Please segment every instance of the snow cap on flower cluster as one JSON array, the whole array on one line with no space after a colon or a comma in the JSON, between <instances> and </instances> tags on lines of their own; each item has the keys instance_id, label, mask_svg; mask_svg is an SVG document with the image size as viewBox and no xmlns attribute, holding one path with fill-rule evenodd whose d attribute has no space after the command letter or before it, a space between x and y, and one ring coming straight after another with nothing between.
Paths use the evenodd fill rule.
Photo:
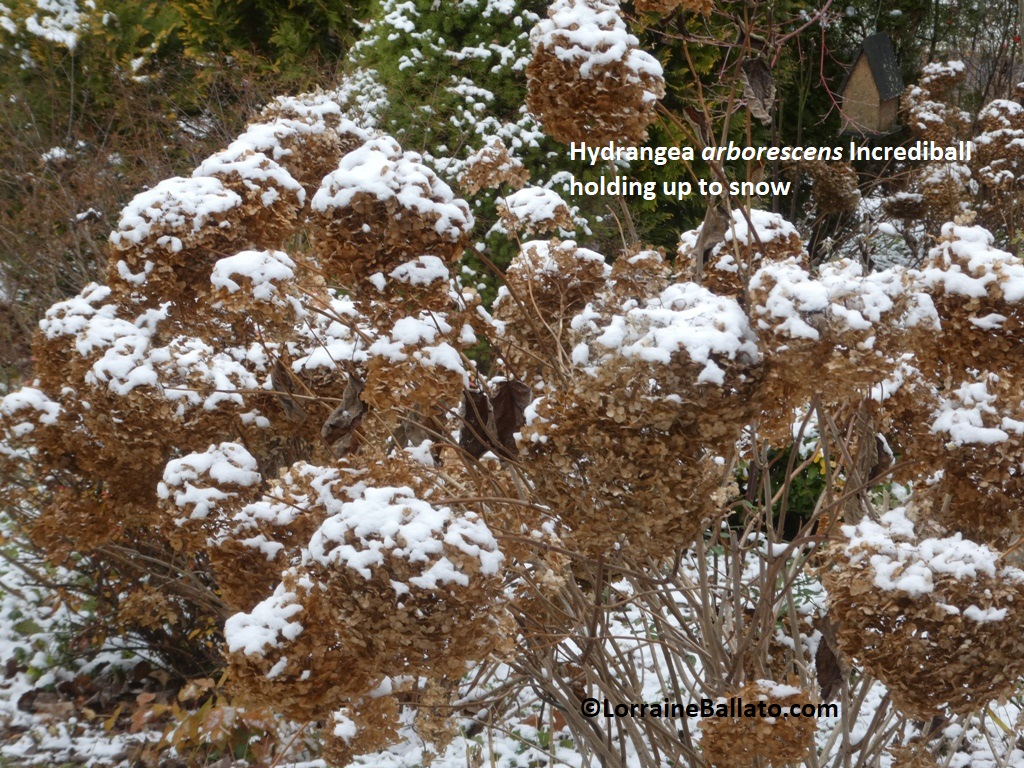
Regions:
<instances>
[{"instance_id":1,"label":"snow cap on flower cluster","mask_svg":"<svg viewBox=\"0 0 1024 768\"><path fill-rule=\"evenodd\" d=\"M945 396L941 397L931 425L931 432L942 435L948 435L948 447L957 447L968 445L986 446L1007 441L1011 433L1019 437L1024 434L1024 422L1001 413L997 386L1000 378L993 373L972 381L964 382Z\"/></svg>"},{"instance_id":2,"label":"snow cap on flower cluster","mask_svg":"<svg viewBox=\"0 0 1024 768\"><path fill-rule=\"evenodd\" d=\"M767 287L768 291L753 309L760 329L774 328L775 332L790 338L803 338L818 341L821 337L820 329L808 324L809 316L819 315L827 319L834 330L868 331L883 321L895 306L895 299L905 292L900 271L889 270L864 275L862 266L856 262L844 260L823 265L816 279L793 260L763 266L750 279L750 290L755 293Z\"/></svg>"},{"instance_id":3,"label":"snow cap on flower cluster","mask_svg":"<svg viewBox=\"0 0 1024 768\"><path fill-rule=\"evenodd\" d=\"M533 57L527 68L528 91L527 104L549 135L564 143L579 141L595 144L613 142L636 145L644 141L658 101L666 93L662 66L653 56L639 49L639 40L628 31L617 0L556 0L549 9L548 18L540 21L531 31Z\"/></svg>"},{"instance_id":4,"label":"snow cap on flower cluster","mask_svg":"<svg viewBox=\"0 0 1024 768\"><path fill-rule=\"evenodd\" d=\"M402 283L414 286L423 286L430 285L439 281L448 281L450 277L450 272L441 259L432 255L424 255L400 265L390 272L390 277Z\"/></svg>"},{"instance_id":5,"label":"snow cap on flower cluster","mask_svg":"<svg viewBox=\"0 0 1024 768\"><path fill-rule=\"evenodd\" d=\"M242 198L216 178L202 176L192 178L174 177L162 181L152 189L138 194L123 208L117 227L110 235L110 240L115 246L140 245L146 242L156 228L167 228L168 233L160 236L154 244L172 252L178 252L199 237L207 223L216 223L242 203Z\"/></svg>"},{"instance_id":6,"label":"snow cap on flower cluster","mask_svg":"<svg viewBox=\"0 0 1024 768\"><path fill-rule=\"evenodd\" d=\"M373 329L355 325L359 315L351 298L334 296L330 299L325 312L313 312L308 314L305 323L296 329L295 339L288 343L288 350L293 360L292 369L295 373L317 371L328 372L336 369L338 360L349 360L355 363L365 363L366 355L364 338L374 338ZM354 330L358 326L358 333Z\"/></svg>"},{"instance_id":7,"label":"snow cap on flower cluster","mask_svg":"<svg viewBox=\"0 0 1024 768\"><path fill-rule=\"evenodd\" d=\"M350 501L340 503L311 539L304 558L324 566L346 566L369 580L373 569L386 567L390 558L397 558L430 565L422 573L409 579L410 585L422 589L436 589L447 582L466 586L470 580L464 569L444 555L445 544L455 548L479 562L480 573L487 575L496 574L502 561L502 555L492 533L481 519L471 514L458 516L448 507L432 505L416 497L410 487L366 488ZM353 537L362 544L358 548L349 543ZM396 589L408 591L408 587L395 585Z\"/></svg>"},{"instance_id":8,"label":"snow cap on flower cluster","mask_svg":"<svg viewBox=\"0 0 1024 768\"><path fill-rule=\"evenodd\" d=\"M575 227L570 210L564 200L553 190L535 186L527 186L506 196L498 202L498 208L503 220L510 229L521 231L529 235L544 232L552 232L560 229L570 231Z\"/></svg>"},{"instance_id":9,"label":"snow cap on flower cluster","mask_svg":"<svg viewBox=\"0 0 1024 768\"><path fill-rule=\"evenodd\" d=\"M800 235L795 226L779 214L758 209L745 210L747 216L743 215L744 211L737 209L732 212L731 222L725 232L723 239L723 243L730 243L734 241L742 245L750 246L759 242L763 244L778 239L787 239L793 235Z\"/></svg>"},{"instance_id":10,"label":"snow cap on flower cluster","mask_svg":"<svg viewBox=\"0 0 1024 768\"><path fill-rule=\"evenodd\" d=\"M678 274L698 282L718 294L739 297L744 296L747 286L746 279L762 265L790 261L806 268L807 256L803 241L796 227L779 214L753 209L749 210L736 208L728 215L720 211L696 228L680 235L676 268Z\"/></svg>"},{"instance_id":11,"label":"snow cap on flower cluster","mask_svg":"<svg viewBox=\"0 0 1024 768\"><path fill-rule=\"evenodd\" d=\"M537 24L531 34L531 42L536 46L543 46L553 51L560 60L576 64L582 78L589 78L597 74L602 67L624 60L631 71L659 78L663 76L662 67L654 57L638 48L639 40L629 32L621 16L618 3L605 0L556 0L550 7L548 17ZM655 101L658 97L652 94L648 98Z\"/></svg>"},{"instance_id":12,"label":"snow cap on flower cluster","mask_svg":"<svg viewBox=\"0 0 1024 768\"><path fill-rule=\"evenodd\" d=\"M318 212L349 206L357 194L364 193L382 201L396 199L401 205L433 219L433 227L438 235L456 238L473 227L473 218L464 202L456 198L450 187L422 162L421 155L404 151L393 138L383 137L369 141L343 158L337 170L327 176L312 201L312 209Z\"/></svg>"},{"instance_id":13,"label":"snow cap on flower cluster","mask_svg":"<svg viewBox=\"0 0 1024 768\"><path fill-rule=\"evenodd\" d=\"M681 352L701 369L696 383L725 384L725 372L718 363L723 359L735 360L745 365L754 365L760 360L756 338L741 307L732 299L719 296L693 283L680 283L668 287L642 307L634 307L619 315L613 315L605 322L596 322L599 318L588 310L575 317L572 322L573 330L584 331L589 324L593 337L592 354L600 356L614 352L626 357L667 365Z\"/></svg>"},{"instance_id":14,"label":"snow cap on flower cluster","mask_svg":"<svg viewBox=\"0 0 1024 768\"><path fill-rule=\"evenodd\" d=\"M1005 301L1016 303L1024 299L1024 266L1019 259L1004 251L993 246L994 236L985 228L978 226L963 226L947 223L942 228L943 239L930 253L932 264L922 269L918 279L925 289L941 288L947 293L970 298L982 298L997 286Z\"/></svg>"},{"instance_id":15,"label":"snow cap on flower cluster","mask_svg":"<svg viewBox=\"0 0 1024 768\"><path fill-rule=\"evenodd\" d=\"M883 590L904 592L914 598L933 592L933 579L938 575L951 575L961 581L973 581L983 575L994 578L998 575L1005 579L1019 584L1024 583L1024 573L1017 568L1000 567L1000 553L984 545L965 539L959 534L951 537L918 539L912 523L907 517L903 507L886 512L877 523L866 516L859 524L842 526L842 530L848 541L844 548L852 565L867 560L873 573L874 585Z\"/></svg>"},{"instance_id":16,"label":"snow cap on flower cluster","mask_svg":"<svg viewBox=\"0 0 1024 768\"><path fill-rule=\"evenodd\" d=\"M243 349L215 348L201 338L179 335L160 345L160 331L168 321L168 304L142 311L131 319L118 316L120 307L111 301L109 288L89 284L79 295L51 307L39 325L48 343L67 345L85 369L83 382L124 397L141 386L152 388L163 398L179 405L179 416L186 407L201 407L212 411L224 403L242 404L241 391L258 388L259 384ZM60 360L48 361L57 365Z\"/></svg>"},{"instance_id":17,"label":"snow cap on flower cluster","mask_svg":"<svg viewBox=\"0 0 1024 768\"><path fill-rule=\"evenodd\" d=\"M160 499L173 500L174 506L186 513L185 517L197 520L207 518L220 502L233 496L232 492L224 490L223 486L232 486L242 488L254 486L261 481L256 459L242 446L236 443L223 442L217 445L212 445L203 453L193 453L167 463L163 475L163 480L158 484L157 494Z\"/></svg>"},{"instance_id":18,"label":"snow cap on flower cluster","mask_svg":"<svg viewBox=\"0 0 1024 768\"><path fill-rule=\"evenodd\" d=\"M32 387L25 387L0 399L0 422L11 437L20 438L34 431L37 425L55 426L62 410L60 404L51 400L43 391ZM6 449L0 440L0 452Z\"/></svg>"},{"instance_id":19,"label":"snow cap on flower cluster","mask_svg":"<svg viewBox=\"0 0 1024 768\"><path fill-rule=\"evenodd\" d=\"M240 652L252 656L260 656L270 648L277 648L283 643L295 640L303 630L303 626L296 618L303 610L294 593L289 592L283 585L279 585L271 596L261 602L250 613L236 613L226 620L224 630L225 641L229 652Z\"/></svg>"},{"instance_id":20,"label":"snow cap on flower cluster","mask_svg":"<svg viewBox=\"0 0 1024 768\"><path fill-rule=\"evenodd\" d=\"M294 279L295 262L282 251L263 251L247 250L218 260L211 274L211 282L214 287L223 289L229 293L236 293L241 289L240 280L247 279L251 285L251 297L258 301L267 301L280 300L279 284Z\"/></svg>"},{"instance_id":21,"label":"snow cap on flower cluster","mask_svg":"<svg viewBox=\"0 0 1024 768\"><path fill-rule=\"evenodd\" d=\"M277 198L269 196L279 194L271 186L294 193L298 198L300 205L305 202L305 190L285 169L262 152L254 150L247 142L236 140L225 150L215 153L202 162L193 172L192 178L213 177L224 179L236 177L251 191L264 190L264 202L269 205Z\"/></svg>"}]
</instances>

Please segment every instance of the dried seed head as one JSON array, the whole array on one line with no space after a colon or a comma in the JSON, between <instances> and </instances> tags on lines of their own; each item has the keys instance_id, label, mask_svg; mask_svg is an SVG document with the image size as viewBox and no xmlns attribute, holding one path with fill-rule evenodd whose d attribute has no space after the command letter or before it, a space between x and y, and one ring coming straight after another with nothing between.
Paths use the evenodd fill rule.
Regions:
<instances>
[{"instance_id":1,"label":"dried seed head","mask_svg":"<svg viewBox=\"0 0 1024 768\"><path fill-rule=\"evenodd\" d=\"M557 193L549 189L529 186L498 200L498 211L503 223L508 230L530 236L540 233L548 233L560 230L565 234L575 229L575 224L568 206Z\"/></svg>"},{"instance_id":2,"label":"dried seed head","mask_svg":"<svg viewBox=\"0 0 1024 768\"><path fill-rule=\"evenodd\" d=\"M227 620L225 635L235 680L244 696L273 701L290 716L316 719L317 713L347 705L355 697L367 695L383 678L410 675L460 675L467 661L482 659L502 644L506 628L502 598L501 553L488 527L477 515L424 501L412 487L378 486L371 475L356 481L331 469L310 467L312 494L302 501L302 512L321 521L271 597ZM395 479L396 462L388 463L388 476Z\"/></svg>"},{"instance_id":3,"label":"dried seed head","mask_svg":"<svg viewBox=\"0 0 1024 768\"><path fill-rule=\"evenodd\" d=\"M717 717L704 718L700 723L701 735L701 750L709 764L723 768L751 768L769 761L773 764L794 763L802 762L814 745L816 717ZM786 712L795 704L803 705L814 700L810 693L795 686L781 684L768 680L756 680L718 701L728 703L728 698L739 697L745 705L766 702L765 706L776 705Z\"/></svg>"},{"instance_id":4,"label":"dried seed head","mask_svg":"<svg viewBox=\"0 0 1024 768\"><path fill-rule=\"evenodd\" d=\"M549 9L549 18L538 23L531 33L533 57L527 68L528 95L526 104L552 137L564 143L581 142L598 145L613 142L634 146L645 141L648 125L653 121L657 102L666 93L661 65L651 56L638 48L639 40L627 31L616 0L556 0Z\"/></svg>"},{"instance_id":5,"label":"dried seed head","mask_svg":"<svg viewBox=\"0 0 1024 768\"><path fill-rule=\"evenodd\" d=\"M824 573L832 620L840 647L887 686L896 705L909 716L926 719L944 711L964 715L1012 693L1024 668L1024 571L1002 565L997 551L958 536L939 539L919 538L902 507L884 514L880 524L865 518L859 525L842 528L847 540L832 550L833 567Z\"/></svg>"},{"instance_id":6,"label":"dried seed head","mask_svg":"<svg viewBox=\"0 0 1024 768\"><path fill-rule=\"evenodd\" d=\"M529 172L519 160L510 155L503 141L498 137L492 137L483 147L468 158L460 182L464 190L470 194L475 194L484 188L496 188L505 183L515 189L521 189L529 179Z\"/></svg>"},{"instance_id":7,"label":"dried seed head","mask_svg":"<svg viewBox=\"0 0 1024 768\"><path fill-rule=\"evenodd\" d=\"M345 156L336 170L325 177L311 204L315 236L314 249L328 275L358 294L376 290L373 280L378 273L386 275L401 264L424 254L432 254L448 264L459 257L474 222L468 206L431 170L423 164L420 155L403 151L395 140L386 137L372 140Z\"/></svg>"}]
</instances>

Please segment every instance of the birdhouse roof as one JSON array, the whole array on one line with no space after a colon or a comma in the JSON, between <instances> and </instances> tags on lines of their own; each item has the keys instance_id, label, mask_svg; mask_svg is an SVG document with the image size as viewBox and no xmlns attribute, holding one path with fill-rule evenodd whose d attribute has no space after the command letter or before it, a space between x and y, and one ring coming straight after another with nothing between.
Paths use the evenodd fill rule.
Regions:
<instances>
[{"instance_id":1,"label":"birdhouse roof","mask_svg":"<svg viewBox=\"0 0 1024 768\"><path fill-rule=\"evenodd\" d=\"M866 56L881 102L899 96L904 88L901 72L888 34L881 32L877 32L864 39L847 73L846 77L840 90L844 90L851 74L862 54Z\"/></svg>"}]
</instances>

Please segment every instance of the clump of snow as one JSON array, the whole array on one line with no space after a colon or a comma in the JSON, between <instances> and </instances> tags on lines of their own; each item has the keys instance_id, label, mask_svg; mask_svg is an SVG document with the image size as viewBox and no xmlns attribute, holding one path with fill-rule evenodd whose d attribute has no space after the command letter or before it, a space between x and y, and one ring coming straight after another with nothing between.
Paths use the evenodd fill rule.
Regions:
<instances>
[{"instance_id":1,"label":"clump of snow","mask_svg":"<svg viewBox=\"0 0 1024 768\"><path fill-rule=\"evenodd\" d=\"M193 178L214 177L225 179L238 177L249 190L268 190L269 187L274 186L295 194L300 205L305 201L305 190L284 168L261 152L254 150L249 142L237 140L229 145L227 149L214 154L201 163L193 172Z\"/></svg>"},{"instance_id":2,"label":"clump of snow","mask_svg":"<svg viewBox=\"0 0 1024 768\"><path fill-rule=\"evenodd\" d=\"M553 190L535 186L527 186L504 197L502 202L511 220L532 230L567 220L570 215L569 208L563 199Z\"/></svg>"},{"instance_id":3,"label":"clump of snow","mask_svg":"<svg viewBox=\"0 0 1024 768\"><path fill-rule=\"evenodd\" d=\"M431 255L425 255L396 267L389 276L400 282L416 286L423 286L440 281L447 281L450 276L448 269L439 257Z\"/></svg>"},{"instance_id":4,"label":"clump of snow","mask_svg":"<svg viewBox=\"0 0 1024 768\"><path fill-rule=\"evenodd\" d=\"M737 209L732 212L731 221L725 233L723 243L730 243L735 242L743 246L756 246L757 242L764 244L776 239L788 239L792 236L800 236L794 225L779 214L757 209L750 209L745 212L749 215L749 224L741 209Z\"/></svg>"},{"instance_id":5,"label":"clump of snow","mask_svg":"<svg viewBox=\"0 0 1024 768\"><path fill-rule=\"evenodd\" d=\"M1017 568L1000 567L1000 553L985 545L964 539L960 533L948 538L918 538L904 508L900 507L885 513L878 522L866 517L858 524L842 526L842 531L848 540L844 548L852 565L867 560L873 572L873 581L878 588L888 591L900 591L916 598L933 592L935 576L951 575L960 581L976 580L979 576L998 577L1017 583L1024 583L1024 573Z\"/></svg>"},{"instance_id":6,"label":"clump of snow","mask_svg":"<svg viewBox=\"0 0 1024 768\"><path fill-rule=\"evenodd\" d=\"M901 321L906 328L917 328L933 332L941 331L941 324L938 313L931 295L922 291L914 290L909 293L908 303Z\"/></svg>"},{"instance_id":7,"label":"clump of snow","mask_svg":"<svg viewBox=\"0 0 1024 768\"><path fill-rule=\"evenodd\" d=\"M333 723L332 732L335 737L347 742L353 740L357 734L358 728L355 722L343 711L333 712L332 719Z\"/></svg>"},{"instance_id":8,"label":"clump of snow","mask_svg":"<svg viewBox=\"0 0 1024 768\"><path fill-rule=\"evenodd\" d=\"M875 334L862 335L895 320L890 315L899 307L903 313L899 321L909 324L919 324L935 320L934 310L927 312L932 303L928 295L908 290L904 270L897 268L865 274L861 263L843 259L822 265L816 277L812 276L795 258L763 266L752 276L749 285L755 297L753 312L759 330L771 330L790 339L820 340L824 328L836 333L861 332L863 340L857 342L859 348L873 349Z\"/></svg>"},{"instance_id":9,"label":"clump of snow","mask_svg":"<svg viewBox=\"0 0 1024 768\"><path fill-rule=\"evenodd\" d=\"M240 280L247 278L251 284L252 297L259 301L270 301L277 297L279 292L279 284L294 278L295 263L288 255L280 251L263 251L247 250L232 256L218 260L211 273L211 282L215 288L221 288L233 294L241 289Z\"/></svg>"},{"instance_id":10,"label":"clump of snow","mask_svg":"<svg viewBox=\"0 0 1024 768\"><path fill-rule=\"evenodd\" d=\"M985 228L978 226L961 226L948 223L942 226L942 240L930 253L931 263L918 273L918 282L926 289L940 288L946 293L971 298L981 298L987 296L995 283L1005 300L1014 303L1024 300L1024 265L1021 260L993 246L994 236Z\"/></svg>"},{"instance_id":11,"label":"clump of snow","mask_svg":"<svg viewBox=\"0 0 1024 768\"><path fill-rule=\"evenodd\" d=\"M815 280L794 258L766 265L753 274L749 284L751 292L760 291L770 285L767 296L753 307L753 313L757 319L758 328L762 330L773 328L779 333L790 338L819 340L821 335L819 330L807 322L808 317L814 315L823 316L830 303L829 290L822 282Z\"/></svg>"},{"instance_id":12,"label":"clump of snow","mask_svg":"<svg viewBox=\"0 0 1024 768\"><path fill-rule=\"evenodd\" d=\"M61 408L59 404L53 401L41 390L31 387L25 387L4 397L0 402L0 416L9 418L23 411L36 411L39 423L50 425L56 424Z\"/></svg>"},{"instance_id":13,"label":"clump of snow","mask_svg":"<svg viewBox=\"0 0 1024 768\"><path fill-rule=\"evenodd\" d=\"M371 357L381 357L393 362L402 362L411 358L421 365L444 368L460 375L467 386L470 375L458 350L443 338L453 333L453 327L447 322L445 314L423 310L415 316L402 317L395 321L390 332L382 335L367 348L367 354Z\"/></svg>"},{"instance_id":14,"label":"clump of snow","mask_svg":"<svg viewBox=\"0 0 1024 768\"><path fill-rule=\"evenodd\" d=\"M949 435L948 447L960 447L967 445L991 445L1009 440L1011 432L1017 436L1024 435L1024 422L1001 415L996 392L990 391L989 386L999 383L998 375L990 374L977 380L962 383L959 387L940 399L939 404L931 425L931 433Z\"/></svg>"},{"instance_id":15,"label":"clump of snow","mask_svg":"<svg viewBox=\"0 0 1024 768\"><path fill-rule=\"evenodd\" d=\"M89 325L91 318L100 313L111 318L116 311L116 306L106 303L111 291L109 287L90 282L74 297L55 304L47 310L39 325L40 329L47 339L55 339L62 336L74 336L84 331Z\"/></svg>"},{"instance_id":16,"label":"clump of snow","mask_svg":"<svg viewBox=\"0 0 1024 768\"><path fill-rule=\"evenodd\" d=\"M10 16L10 8L0 2L0 29L2 29L12 36L17 35L18 31L17 25Z\"/></svg>"},{"instance_id":17,"label":"clump of snow","mask_svg":"<svg viewBox=\"0 0 1024 768\"><path fill-rule=\"evenodd\" d=\"M226 620L224 630L225 641L229 652L240 652L250 656L262 656L268 648L280 648L283 642L295 640L303 630L302 624L294 618L304 610L294 594L288 591L283 584L279 584L272 595L260 602L248 613L236 613Z\"/></svg>"},{"instance_id":18,"label":"clump of snow","mask_svg":"<svg viewBox=\"0 0 1024 768\"><path fill-rule=\"evenodd\" d=\"M785 698L795 696L802 696L806 692L798 687L766 679L759 679L754 682L761 689L757 697L761 700L766 700L780 698Z\"/></svg>"},{"instance_id":19,"label":"clump of snow","mask_svg":"<svg viewBox=\"0 0 1024 768\"><path fill-rule=\"evenodd\" d=\"M70 153L65 148L57 146L52 148L43 154L41 158L44 163L59 165L71 157Z\"/></svg>"},{"instance_id":20,"label":"clump of snow","mask_svg":"<svg viewBox=\"0 0 1024 768\"><path fill-rule=\"evenodd\" d=\"M78 8L75 0L34 0L38 11L24 19L25 28L29 33L73 51L77 47L79 33L88 19Z\"/></svg>"},{"instance_id":21,"label":"clump of snow","mask_svg":"<svg viewBox=\"0 0 1024 768\"><path fill-rule=\"evenodd\" d=\"M168 462L163 473L163 480L158 484L157 494L160 499L173 500L173 505L189 514L175 522L181 524L187 519L200 520L208 517L218 503L237 495L233 492L224 490L221 486L249 487L258 484L261 480L256 459L242 446L235 443L224 442L217 445L212 445L204 452L191 454Z\"/></svg>"},{"instance_id":22,"label":"clump of snow","mask_svg":"<svg viewBox=\"0 0 1024 768\"><path fill-rule=\"evenodd\" d=\"M288 350L293 360L292 370L297 373L321 369L332 370L338 367L339 361L365 362L367 358L365 339L373 340L378 335L372 326L358 324L360 316L351 298L334 296L323 312L309 312L304 324L297 328L296 340L288 343Z\"/></svg>"}]
</instances>

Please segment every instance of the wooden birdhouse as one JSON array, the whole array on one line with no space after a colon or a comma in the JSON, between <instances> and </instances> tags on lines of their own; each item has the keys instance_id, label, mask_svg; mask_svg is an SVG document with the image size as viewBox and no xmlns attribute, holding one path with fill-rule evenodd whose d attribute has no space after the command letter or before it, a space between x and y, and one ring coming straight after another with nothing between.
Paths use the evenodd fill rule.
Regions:
<instances>
[{"instance_id":1,"label":"wooden birdhouse","mask_svg":"<svg viewBox=\"0 0 1024 768\"><path fill-rule=\"evenodd\" d=\"M894 129L898 112L899 98L904 88L901 72L889 36L880 32L868 36L862 43L848 71L840 90L844 132L872 135L884 134Z\"/></svg>"}]
</instances>

